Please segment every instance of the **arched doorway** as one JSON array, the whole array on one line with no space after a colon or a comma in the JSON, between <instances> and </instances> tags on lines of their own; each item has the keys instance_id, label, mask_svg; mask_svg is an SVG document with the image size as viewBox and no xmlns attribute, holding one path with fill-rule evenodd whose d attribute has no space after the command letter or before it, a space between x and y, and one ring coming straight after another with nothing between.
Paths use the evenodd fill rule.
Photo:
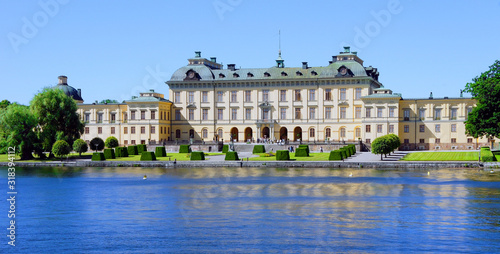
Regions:
<instances>
[{"instance_id":1,"label":"arched doorway","mask_svg":"<svg viewBox=\"0 0 500 254\"><path fill-rule=\"evenodd\" d=\"M298 141L299 139L302 140L302 131L301 127L296 127L294 130L294 135L293 139L294 141Z\"/></svg>"},{"instance_id":2,"label":"arched doorway","mask_svg":"<svg viewBox=\"0 0 500 254\"><path fill-rule=\"evenodd\" d=\"M234 140L235 142L239 141L238 129L235 127L234 126L231 130L231 140Z\"/></svg>"},{"instance_id":3,"label":"arched doorway","mask_svg":"<svg viewBox=\"0 0 500 254\"><path fill-rule=\"evenodd\" d=\"M270 135L270 131L269 127L263 127L262 130L262 134L261 132L262 138L270 138L269 133Z\"/></svg>"},{"instance_id":4,"label":"arched doorway","mask_svg":"<svg viewBox=\"0 0 500 254\"><path fill-rule=\"evenodd\" d=\"M252 140L253 136L252 132L252 128L248 127L245 130L245 139L247 142Z\"/></svg>"},{"instance_id":5,"label":"arched doorway","mask_svg":"<svg viewBox=\"0 0 500 254\"><path fill-rule=\"evenodd\" d=\"M288 131L286 127L281 127L280 130L280 138L281 140L285 140L285 142L288 138Z\"/></svg>"}]
</instances>

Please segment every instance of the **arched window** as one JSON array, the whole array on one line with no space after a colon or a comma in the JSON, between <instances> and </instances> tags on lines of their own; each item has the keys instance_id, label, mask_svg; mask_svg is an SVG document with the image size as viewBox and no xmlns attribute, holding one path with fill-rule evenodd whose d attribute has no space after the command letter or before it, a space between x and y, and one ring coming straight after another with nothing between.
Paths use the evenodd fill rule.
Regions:
<instances>
[{"instance_id":1,"label":"arched window","mask_svg":"<svg viewBox=\"0 0 500 254\"><path fill-rule=\"evenodd\" d=\"M330 128L326 128L325 131L325 137L327 138L331 138L331 129Z\"/></svg>"},{"instance_id":2,"label":"arched window","mask_svg":"<svg viewBox=\"0 0 500 254\"><path fill-rule=\"evenodd\" d=\"M181 138L181 131L182 130L178 129L176 131L176 138Z\"/></svg>"},{"instance_id":3,"label":"arched window","mask_svg":"<svg viewBox=\"0 0 500 254\"><path fill-rule=\"evenodd\" d=\"M218 129L217 132L217 134L219 138L219 140L223 138L223 129Z\"/></svg>"},{"instance_id":4,"label":"arched window","mask_svg":"<svg viewBox=\"0 0 500 254\"><path fill-rule=\"evenodd\" d=\"M315 129L314 128L310 128L309 131L309 137L314 138L315 136Z\"/></svg>"},{"instance_id":5,"label":"arched window","mask_svg":"<svg viewBox=\"0 0 500 254\"><path fill-rule=\"evenodd\" d=\"M356 138L362 137L361 136L361 129L360 128L356 128L355 133Z\"/></svg>"},{"instance_id":6,"label":"arched window","mask_svg":"<svg viewBox=\"0 0 500 254\"><path fill-rule=\"evenodd\" d=\"M190 138L194 138L194 129L191 129L189 133Z\"/></svg>"},{"instance_id":7,"label":"arched window","mask_svg":"<svg viewBox=\"0 0 500 254\"><path fill-rule=\"evenodd\" d=\"M345 138L346 136L346 132L345 128L341 128L340 131L340 136L341 138Z\"/></svg>"},{"instance_id":8,"label":"arched window","mask_svg":"<svg viewBox=\"0 0 500 254\"><path fill-rule=\"evenodd\" d=\"M207 129L203 129L202 132L202 136L204 139L208 138L208 130Z\"/></svg>"}]
</instances>

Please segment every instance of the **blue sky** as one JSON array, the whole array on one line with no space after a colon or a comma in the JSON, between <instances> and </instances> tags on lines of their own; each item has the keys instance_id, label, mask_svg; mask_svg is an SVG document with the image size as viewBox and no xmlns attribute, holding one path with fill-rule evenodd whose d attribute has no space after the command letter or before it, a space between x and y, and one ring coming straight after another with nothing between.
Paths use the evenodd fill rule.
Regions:
<instances>
[{"instance_id":1,"label":"blue sky","mask_svg":"<svg viewBox=\"0 0 500 254\"><path fill-rule=\"evenodd\" d=\"M69 85L82 89L82 96L86 103L109 98L121 101L151 88L167 95L168 87L164 84L175 70L187 64L187 59L194 56L194 51L202 51L202 57L214 57L225 66L231 62L242 68L268 67L274 65L278 50L278 31L281 30L281 47L286 66L301 66L301 62L306 61L312 66L323 66L346 45L351 46L365 62L365 66L371 65L379 69L381 82L388 88L403 94L403 98L428 97L432 90L434 97L458 97L465 85L500 58L499 30L500 18L500 0L471 1L455 0L438 1L392 0L366 1L278 1L252 0L116 1L41 0L37 1L14 1L0 0L0 81L1 87L0 98L27 104L43 87L56 85L58 75L67 75Z\"/></svg>"}]
</instances>

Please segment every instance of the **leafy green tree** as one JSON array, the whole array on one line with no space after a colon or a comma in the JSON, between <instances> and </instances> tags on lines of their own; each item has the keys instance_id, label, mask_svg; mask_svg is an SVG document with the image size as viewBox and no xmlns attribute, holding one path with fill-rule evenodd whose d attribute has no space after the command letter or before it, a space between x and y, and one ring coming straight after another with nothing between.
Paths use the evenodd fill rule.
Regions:
<instances>
[{"instance_id":1,"label":"leafy green tree","mask_svg":"<svg viewBox=\"0 0 500 254\"><path fill-rule=\"evenodd\" d=\"M496 60L494 64L489 67L489 70L474 78L472 83L467 83L464 91L470 93L477 102L477 106L469 113L468 118L465 123L466 134L475 138L481 137L485 136L492 139L493 137L500 138L500 61Z\"/></svg>"},{"instance_id":2,"label":"leafy green tree","mask_svg":"<svg viewBox=\"0 0 500 254\"><path fill-rule=\"evenodd\" d=\"M10 105L11 105L10 101L6 100L2 100L0 103L0 110L4 110L5 109Z\"/></svg>"},{"instance_id":3,"label":"leafy green tree","mask_svg":"<svg viewBox=\"0 0 500 254\"><path fill-rule=\"evenodd\" d=\"M113 136L111 136L107 138L105 142L105 146L109 148L119 147L117 146L119 146L119 142L117 138Z\"/></svg>"},{"instance_id":4,"label":"leafy green tree","mask_svg":"<svg viewBox=\"0 0 500 254\"><path fill-rule=\"evenodd\" d=\"M81 158L81 154L86 152L88 151L88 147L87 143L83 140L82 139L78 139L74 141L73 146L73 150L78 153Z\"/></svg>"},{"instance_id":5,"label":"leafy green tree","mask_svg":"<svg viewBox=\"0 0 500 254\"><path fill-rule=\"evenodd\" d=\"M105 99L99 102L99 103L103 104L108 103L118 103L118 101L113 99L114 100L110 99Z\"/></svg>"},{"instance_id":6,"label":"leafy green tree","mask_svg":"<svg viewBox=\"0 0 500 254\"><path fill-rule=\"evenodd\" d=\"M103 150L105 145L104 141L100 138L98 137L94 137L90 142L90 146L91 150L98 151Z\"/></svg>"},{"instance_id":7,"label":"leafy green tree","mask_svg":"<svg viewBox=\"0 0 500 254\"><path fill-rule=\"evenodd\" d=\"M381 160L383 160L382 154L383 155L385 155L389 153L394 150L393 149L389 137L387 135L376 138L371 144L372 152L372 153L381 155Z\"/></svg>"},{"instance_id":8,"label":"leafy green tree","mask_svg":"<svg viewBox=\"0 0 500 254\"><path fill-rule=\"evenodd\" d=\"M16 152L20 153L22 160L32 159L33 157L32 153L36 148L38 141L37 136L34 130L37 125L37 120L28 107L14 103L6 108L0 115L0 133L3 133L0 142L5 147L16 147Z\"/></svg>"},{"instance_id":9,"label":"leafy green tree","mask_svg":"<svg viewBox=\"0 0 500 254\"><path fill-rule=\"evenodd\" d=\"M58 89L45 88L43 91L35 95L30 104L30 108L38 120L39 128L38 135L44 150L51 152L52 145L58 140L64 140L69 144L73 144L74 140L78 139L84 130L84 124L81 122L77 113L77 106L74 100L65 94L62 90Z\"/></svg>"},{"instance_id":10,"label":"leafy green tree","mask_svg":"<svg viewBox=\"0 0 500 254\"><path fill-rule=\"evenodd\" d=\"M71 149L71 147L66 141L62 140L57 140L52 147L52 153L56 156L61 158L62 160L62 157L67 155L70 153Z\"/></svg>"},{"instance_id":11,"label":"leafy green tree","mask_svg":"<svg viewBox=\"0 0 500 254\"><path fill-rule=\"evenodd\" d=\"M390 134L386 135L388 139L392 150L391 151L389 154L392 152L393 152L398 149L401 145L400 138L395 134Z\"/></svg>"}]
</instances>

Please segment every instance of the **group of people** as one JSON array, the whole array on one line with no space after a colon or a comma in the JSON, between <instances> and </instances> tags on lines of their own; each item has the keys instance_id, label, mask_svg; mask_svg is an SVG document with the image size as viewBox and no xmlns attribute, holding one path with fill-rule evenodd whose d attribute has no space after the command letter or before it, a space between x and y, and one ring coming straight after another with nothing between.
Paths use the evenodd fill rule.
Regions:
<instances>
[{"instance_id":1,"label":"group of people","mask_svg":"<svg viewBox=\"0 0 500 254\"><path fill-rule=\"evenodd\" d=\"M268 138L258 138L257 141L257 143L267 144L271 144L284 145L286 144L286 140L284 139L278 139L280 140L273 139L275 140Z\"/></svg>"}]
</instances>

